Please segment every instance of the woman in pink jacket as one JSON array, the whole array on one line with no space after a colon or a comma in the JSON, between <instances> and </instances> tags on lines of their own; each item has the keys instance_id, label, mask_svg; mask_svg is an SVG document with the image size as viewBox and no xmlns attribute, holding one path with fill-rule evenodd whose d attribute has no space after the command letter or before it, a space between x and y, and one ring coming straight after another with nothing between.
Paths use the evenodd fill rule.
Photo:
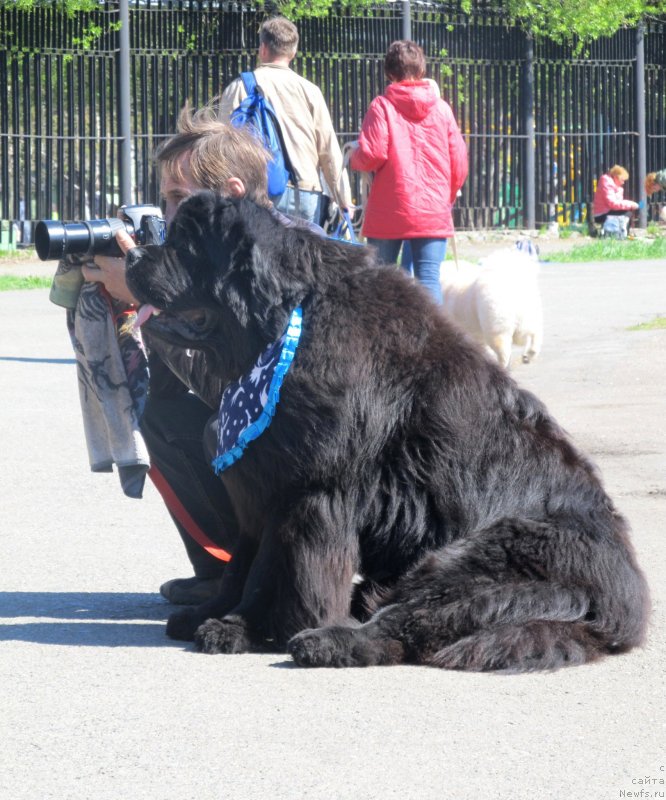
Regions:
<instances>
[{"instance_id":1,"label":"woman in pink jacket","mask_svg":"<svg viewBox=\"0 0 666 800\"><path fill-rule=\"evenodd\" d=\"M452 207L458 192L467 177L468 165L466 146L449 105L441 99L432 83L423 79L426 63L423 51L414 41L402 40L391 44L385 57L384 70L390 83L383 94L373 100L364 118L358 145L351 157L350 164L353 169L375 173L366 205L362 232L370 244L377 246L381 260L388 264L396 263L402 242L410 242L415 275L441 304L442 298L439 276L440 264L445 256L447 240L453 233Z\"/></svg>"},{"instance_id":2,"label":"woman in pink jacket","mask_svg":"<svg viewBox=\"0 0 666 800\"><path fill-rule=\"evenodd\" d=\"M630 216L630 212L638 208L638 203L624 199L624 185L630 174L623 166L615 165L608 172L599 178L593 202L593 214L595 222L603 224L608 216Z\"/></svg>"}]
</instances>

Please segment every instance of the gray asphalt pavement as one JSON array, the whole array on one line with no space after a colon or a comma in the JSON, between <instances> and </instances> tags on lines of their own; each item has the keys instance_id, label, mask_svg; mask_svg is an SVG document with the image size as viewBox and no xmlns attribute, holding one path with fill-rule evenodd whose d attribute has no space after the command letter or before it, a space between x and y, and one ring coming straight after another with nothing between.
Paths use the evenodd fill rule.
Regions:
<instances>
[{"instance_id":1,"label":"gray asphalt pavement","mask_svg":"<svg viewBox=\"0 0 666 800\"><path fill-rule=\"evenodd\" d=\"M503 677L409 667L309 671L293 667L285 655L203 656L165 638L164 623L170 609L156 591L166 578L189 575L188 562L156 491L149 485L141 502L123 497L116 474L95 476L88 471L73 360L61 310L49 304L46 290L0 293L0 457L2 572L0 578L0 797L10 800L125 800L219 800L298 800L561 799L612 800L620 797L666 797L666 694L664 690L666 509L666 331L631 332L628 327L666 313L666 263L637 262L542 266L541 283L545 314L545 345L540 359L531 366L516 365L514 377L545 400L561 423L600 466L610 492L633 525L635 546L651 585L654 611L647 648L593 665L546 674Z\"/></svg>"}]
</instances>

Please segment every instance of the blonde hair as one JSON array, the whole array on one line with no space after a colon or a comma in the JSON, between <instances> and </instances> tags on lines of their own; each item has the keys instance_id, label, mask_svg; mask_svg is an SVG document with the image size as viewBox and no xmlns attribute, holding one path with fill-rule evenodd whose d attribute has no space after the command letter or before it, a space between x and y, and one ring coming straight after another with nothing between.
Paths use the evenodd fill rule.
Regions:
<instances>
[{"instance_id":1,"label":"blonde hair","mask_svg":"<svg viewBox=\"0 0 666 800\"><path fill-rule=\"evenodd\" d=\"M629 177L628 171L623 167L619 165L615 165L610 168L609 173L612 177L627 181Z\"/></svg>"},{"instance_id":2,"label":"blonde hair","mask_svg":"<svg viewBox=\"0 0 666 800\"><path fill-rule=\"evenodd\" d=\"M208 189L225 194L228 180L233 177L239 178L244 184L247 197L262 205L270 205L267 190L267 166L270 155L263 145L246 130L221 121L217 115L216 99L194 113L187 103L180 113L177 124L177 133L161 145L156 151L155 160L161 171L166 170L178 179L182 179L181 156L189 154L189 167L193 179L203 189Z\"/></svg>"},{"instance_id":3,"label":"blonde hair","mask_svg":"<svg viewBox=\"0 0 666 800\"><path fill-rule=\"evenodd\" d=\"M649 196L659 191L661 191L662 187L656 180L656 172L651 172L646 175L644 183L646 192Z\"/></svg>"}]
</instances>

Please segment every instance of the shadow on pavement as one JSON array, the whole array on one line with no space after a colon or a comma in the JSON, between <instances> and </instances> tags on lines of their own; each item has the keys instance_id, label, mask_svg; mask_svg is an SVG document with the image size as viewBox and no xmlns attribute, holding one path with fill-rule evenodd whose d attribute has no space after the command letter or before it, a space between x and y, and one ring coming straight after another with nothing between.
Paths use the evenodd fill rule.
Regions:
<instances>
[{"instance_id":1,"label":"shadow on pavement","mask_svg":"<svg viewBox=\"0 0 666 800\"><path fill-rule=\"evenodd\" d=\"M50 645L66 645L78 647L86 646L93 647L177 647L182 649L183 644L166 638L164 623L117 623L109 621L105 622L37 622L14 624L0 624L0 642L18 641Z\"/></svg>"},{"instance_id":2,"label":"shadow on pavement","mask_svg":"<svg viewBox=\"0 0 666 800\"><path fill-rule=\"evenodd\" d=\"M0 592L0 618L9 618L28 617L76 620L152 620L165 621L174 608L163 600L158 593L91 592Z\"/></svg>"},{"instance_id":3,"label":"shadow on pavement","mask_svg":"<svg viewBox=\"0 0 666 800\"><path fill-rule=\"evenodd\" d=\"M182 643L173 642L165 636L165 621L173 609L156 593L0 592L0 617L12 622L0 622L0 641L21 641L45 644L104 647L161 647L168 646L183 647ZM35 620L21 622L17 621L25 616Z\"/></svg>"}]
</instances>

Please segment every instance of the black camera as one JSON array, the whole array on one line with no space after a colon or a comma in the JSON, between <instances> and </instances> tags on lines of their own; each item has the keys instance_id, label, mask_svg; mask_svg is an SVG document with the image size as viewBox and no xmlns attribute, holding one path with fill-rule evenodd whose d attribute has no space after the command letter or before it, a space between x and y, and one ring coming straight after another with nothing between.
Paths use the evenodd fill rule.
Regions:
<instances>
[{"instance_id":1,"label":"black camera","mask_svg":"<svg viewBox=\"0 0 666 800\"><path fill-rule=\"evenodd\" d=\"M94 256L94 255L123 256L114 236L118 230L124 230L133 238L137 245L161 244L165 241L166 225L159 207L151 205L122 205L119 210L117 218L91 220L66 223L50 220L39 221L36 226L34 242L38 257L42 260L60 259L70 254Z\"/></svg>"}]
</instances>

